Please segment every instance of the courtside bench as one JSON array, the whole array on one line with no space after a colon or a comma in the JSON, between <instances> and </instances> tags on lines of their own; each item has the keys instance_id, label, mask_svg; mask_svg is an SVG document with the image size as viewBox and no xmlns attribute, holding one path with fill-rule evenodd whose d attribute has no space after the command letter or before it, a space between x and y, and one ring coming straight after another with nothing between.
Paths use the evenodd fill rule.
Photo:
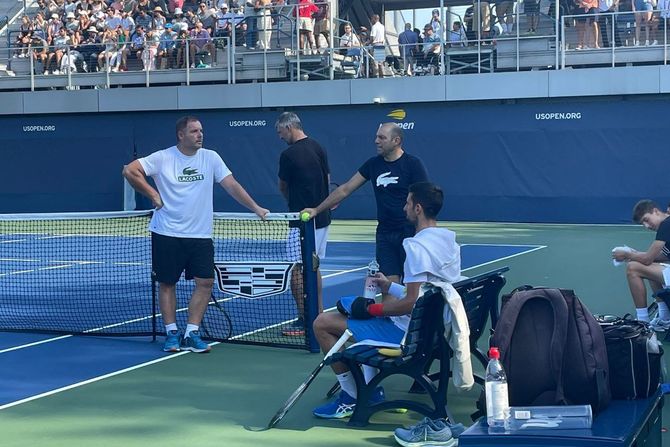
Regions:
<instances>
[{"instance_id":1,"label":"courtside bench","mask_svg":"<svg viewBox=\"0 0 670 447\"><path fill-rule=\"evenodd\" d=\"M511 433L489 434L485 418L481 419L459 437L459 446L467 447L519 446L528 447L662 447L661 429L664 398L660 386L656 393L647 399L627 400L613 400L603 412L594 417L592 429L558 430L549 429Z\"/></svg>"},{"instance_id":2,"label":"courtside bench","mask_svg":"<svg viewBox=\"0 0 670 447\"><path fill-rule=\"evenodd\" d=\"M450 375L450 363L451 351L444 338L443 314L444 300L439 292L428 292L418 299L414 307L401 355L397 357L388 357L379 353L376 346L354 346L332 356L329 362L341 361L349 367L357 386L357 404L348 424L354 426L366 426L369 422L369 418L378 411L400 408L412 410L431 418L439 418L450 417L447 405L447 394ZM486 358L477 345L489 319L495 324L498 313L498 296L505 283L504 273L509 269L504 267L453 284L463 301L470 328L470 346L473 357L479 359L486 366ZM392 375L406 375L415 381L414 389L419 388L430 397L431 406L412 400L388 400L370 405L369 400L375 388L385 379ZM379 374L367 385L360 367L363 363L380 369ZM434 361L439 361L439 371L430 374L429 369ZM477 383L483 384L483 378L476 377Z\"/></svg>"}]
</instances>

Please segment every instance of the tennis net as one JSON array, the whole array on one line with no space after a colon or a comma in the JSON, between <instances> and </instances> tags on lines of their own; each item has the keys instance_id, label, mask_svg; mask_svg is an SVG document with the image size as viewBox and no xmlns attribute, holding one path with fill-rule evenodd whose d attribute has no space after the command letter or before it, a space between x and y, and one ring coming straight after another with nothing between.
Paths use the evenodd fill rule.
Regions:
<instances>
[{"instance_id":1,"label":"tennis net","mask_svg":"<svg viewBox=\"0 0 670 447\"><path fill-rule=\"evenodd\" d=\"M152 281L150 235L147 228L151 212L135 212L0 215L0 330L97 335L155 335L165 333L158 305L159 286ZM201 329L206 339L213 340L313 349L314 343L309 330L316 306L316 279L312 249L304 245L314 241L313 224L302 223L296 214L273 213L264 222L252 214L216 213L214 218L215 286ZM182 277L177 285L177 323L182 328L186 326L188 302L195 283ZM306 334L297 328L298 313L306 316ZM304 298L305 310L299 307L293 293Z\"/></svg>"}]
</instances>

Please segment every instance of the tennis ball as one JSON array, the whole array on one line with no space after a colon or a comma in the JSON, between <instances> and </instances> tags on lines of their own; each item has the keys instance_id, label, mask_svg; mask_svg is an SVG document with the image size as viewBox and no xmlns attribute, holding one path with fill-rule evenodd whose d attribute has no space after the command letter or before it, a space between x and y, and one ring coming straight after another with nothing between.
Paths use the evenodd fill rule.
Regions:
<instances>
[{"instance_id":1,"label":"tennis ball","mask_svg":"<svg viewBox=\"0 0 670 447\"><path fill-rule=\"evenodd\" d=\"M307 212L303 212L300 216L301 220L304 222L308 222L310 219L310 214Z\"/></svg>"}]
</instances>

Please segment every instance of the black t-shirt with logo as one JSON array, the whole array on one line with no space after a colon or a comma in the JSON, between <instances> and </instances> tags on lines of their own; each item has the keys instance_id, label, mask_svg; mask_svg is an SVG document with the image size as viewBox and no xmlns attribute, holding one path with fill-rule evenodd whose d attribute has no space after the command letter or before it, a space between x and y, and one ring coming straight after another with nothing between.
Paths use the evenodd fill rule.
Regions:
<instances>
[{"instance_id":1,"label":"black t-shirt with logo","mask_svg":"<svg viewBox=\"0 0 670 447\"><path fill-rule=\"evenodd\" d=\"M358 171L365 179L370 180L374 191L377 207L378 231L398 231L409 225L403 210L411 184L428 180L424 164L417 158L405 152L396 161L388 162L380 155L367 160Z\"/></svg>"},{"instance_id":2,"label":"black t-shirt with logo","mask_svg":"<svg viewBox=\"0 0 670 447\"><path fill-rule=\"evenodd\" d=\"M670 259L670 217L668 217L660 224L656 234L655 240L663 241L665 244L662 250L662 254L668 259Z\"/></svg>"},{"instance_id":3,"label":"black t-shirt with logo","mask_svg":"<svg viewBox=\"0 0 670 447\"><path fill-rule=\"evenodd\" d=\"M326 152L317 141L307 137L296 142L283 151L280 157L278 177L288 184L288 207L291 212L298 212L307 207L314 208L320 204L329 194L329 187L328 176L330 172ZM330 210L319 213L315 219L316 228L323 228L329 225L331 221Z\"/></svg>"}]
</instances>

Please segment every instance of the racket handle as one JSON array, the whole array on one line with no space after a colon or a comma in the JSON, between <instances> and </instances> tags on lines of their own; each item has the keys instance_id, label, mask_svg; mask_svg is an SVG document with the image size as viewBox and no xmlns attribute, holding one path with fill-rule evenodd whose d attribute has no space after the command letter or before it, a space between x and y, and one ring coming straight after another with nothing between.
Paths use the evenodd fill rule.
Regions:
<instances>
[{"instance_id":1,"label":"racket handle","mask_svg":"<svg viewBox=\"0 0 670 447\"><path fill-rule=\"evenodd\" d=\"M345 331L332 348L329 350L324 358L324 361L340 350L341 348L348 340L353 335L351 331L347 328Z\"/></svg>"}]
</instances>

